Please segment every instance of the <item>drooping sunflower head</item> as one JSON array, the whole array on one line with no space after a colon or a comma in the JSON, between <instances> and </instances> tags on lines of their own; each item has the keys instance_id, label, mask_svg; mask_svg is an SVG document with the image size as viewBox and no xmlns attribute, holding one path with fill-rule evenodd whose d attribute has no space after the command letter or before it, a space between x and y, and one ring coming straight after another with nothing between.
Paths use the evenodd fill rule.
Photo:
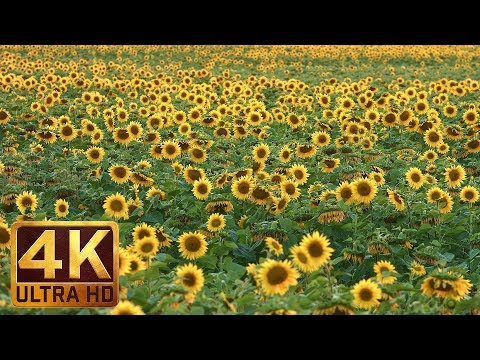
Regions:
<instances>
[{"instance_id":1,"label":"drooping sunflower head","mask_svg":"<svg viewBox=\"0 0 480 360\"><path fill-rule=\"evenodd\" d=\"M328 159L324 159L321 163L322 171L326 173L330 173L334 171L339 165L340 164L340 160L335 158L326 158Z\"/></svg>"},{"instance_id":2,"label":"drooping sunflower head","mask_svg":"<svg viewBox=\"0 0 480 360\"><path fill-rule=\"evenodd\" d=\"M170 237L165 231L162 227L155 229L155 236L157 239L159 243L159 246L160 248L165 247L170 247L171 243L172 242Z\"/></svg>"},{"instance_id":3,"label":"drooping sunflower head","mask_svg":"<svg viewBox=\"0 0 480 360\"><path fill-rule=\"evenodd\" d=\"M424 265L414 260L411 265L410 268L411 273L416 276L422 276L426 274L426 271Z\"/></svg>"},{"instance_id":4,"label":"drooping sunflower head","mask_svg":"<svg viewBox=\"0 0 480 360\"><path fill-rule=\"evenodd\" d=\"M139 172L135 171L136 172L132 172L129 178L129 180L133 182L135 184L143 186L148 187L153 185L154 181L153 179Z\"/></svg>"},{"instance_id":5,"label":"drooping sunflower head","mask_svg":"<svg viewBox=\"0 0 480 360\"><path fill-rule=\"evenodd\" d=\"M197 231L193 232L186 232L181 235L178 239L179 249L181 256L189 260L196 259L206 254L207 248L207 243L203 234Z\"/></svg>"}]
</instances>

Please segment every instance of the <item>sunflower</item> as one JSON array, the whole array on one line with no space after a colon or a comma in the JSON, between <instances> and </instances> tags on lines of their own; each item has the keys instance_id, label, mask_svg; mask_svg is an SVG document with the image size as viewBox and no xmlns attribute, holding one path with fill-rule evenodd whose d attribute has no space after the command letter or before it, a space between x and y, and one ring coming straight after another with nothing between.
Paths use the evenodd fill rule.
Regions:
<instances>
[{"instance_id":1,"label":"sunflower","mask_svg":"<svg viewBox=\"0 0 480 360\"><path fill-rule=\"evenodd\" d=\"M363 279L355 285L351 291L354 297L353 303L355 307L368 310L374 307L378 307L380 304L379 300L381 299L382 294L381 290L377 284L369 279L367 280Z\"/></svg>"},{"instance_id":2,"label":"sunflower","mask_svg":"<svg viewBox=\"0 0 480 360\"><path fill-rule=\"evenodd\" d=\"M476 138L470 140L465 143L465 147L469 153L476 153L480 152L480 140Z\"/></svg>"},{"instance_id":3,"label":"sunflower","mask_svg":"<svg viewBox=\"0 0 480 360\"><path fill-rule=\"evenodd\" d=\"M203 169L199 168L194 168L190 165L185 168L185 169L183 173L184 178L186 182L192 185L193 185L195 181L205 178L205 173Z\"/></svg>"},{"instance_id":4,"label":"sunflower","mask_svg":"<svg viewBox=\"0 0 480 360\"><path fill-rule=\"evenodd\" d=\"M6 248L10 246L10 238L11 232L8 226L8 224L1 222L0 223L0 251L2 248Z\"/></svg>"},{"instance_id":5,"label":"sunflower","mask_svg":"<svg viewBox=\"0 0 480 360\"><path fill-rule=\"evenodd\" d=\"M416 261L412 261L410 268L411 273L416 276L422 276L426 274L425 266Z\"/></svg>"},{"instance_id":6,"label":"sunflower","mask_svg":"<svg viewBox=\"0 0 480 360\"><path fill-rule=\"evenodd\" d=\"M279 256L283 254L283 246L274 238L270 237L266 237L265 240L268 250L273 253L277 256Z\"/></svg>"},{"instance_id":7,"label":"sunflower","mask_svg":"<svg viewBox=\"0 0 480 360\"><path fill-rule=\"evenodd\" d=\"M255 180L250 176L242 176L236 180L232 183L231 190L235 198L242 200L248 199L250 196L255 187Z\"/></svg>"},{"instance_id":8,"label":"sunflower","mask_svg":"<svg viewBox=\"0 0 480 360\"><path fill-rule=\"evenodd\" d=\"M15 201L17 206L19 210L22 214L25 214L27 208L31 208L30 209L32 212L36 210L38 204L37 200L37 196L30 191L25 191L23 192L17 196Z\"/></svg>"},{"instance_id":9,"label":"sunflower","mask_svg":"<svg viewBox=\"0 0 480 360\"><path fill-rule=\"evenodd\" d=\"M172 241L171 240L170 236L164 231L163 227L161 227L155 229L155 236L157 239L159 243L159 246L160 248L165 247L170 247Z\"/></svg>"},{"instance_id":10,"label":"sunflower","mask_svg":"<svg viewBox=\"0 0 480 360\"><path fill-rule=\"evenodd\" d=\"M464 113L462 117L464 121L467 125L472 125L476 123L478 119L478 114L476 110L474 109L469 109Z\"/></svg>"},{"instance_id":11,"label":"sunflower","mask_svg":"<svg viewBox=\"0 0 480 360\"><path fill-rule=\"evenodd\" d=\"M217 232L223 229L226 225L225 218L223 214L214 213L212 214L211 214L208 220L207 227L208 230L212 232Z\"/></svg>"},{"instance_id":12,"label":"sunflower","mask_svg":"<svg viewBox=\"0 0 480 360\"><path fill-rule=\"evenodd\" d=\"M173 162L171 165L172 168L176 174L181 174L183 171L183 165L177 162Z\"/></svg>"},{"instance_id":13,"label":"sunflower","mask_svg":"<svg viewBox=\"0 0 480 360\"><path fill-rule=\"evenodd\" d=\"M118 304L108 313L111 315L145 315L145 314L142 309L141 306L133 304L131 301L127 300L120 300Z\"/></svg>"},{"instance_id":14,"label":"sunflower","mask_svg":"<svg viewBox=\"0 0 480 360\"><path fill-rule=\"evenodd\" d=\"M317 132L314 132L312 135L312 140L313 144L320 147L324 147L329 145L331 140L331 136L327 132L321 131Z\"/></svg>"},{"instance_id":15,"label":"sunflower","mask_svg":"<svg viewBox=\"0 0 480 360\"><path fill-rule=\"evenodd\" d=\"M148 191L146 194L147 197L150 198L158 197L160 200L164 200L165 198L165 192L159 189L154 186L152 186Z\"/></svg>"},{"instance_id":16,"label":"sunflower","mask_svg":"<svg viewBox=\"0 0 480 360\"><path fill-rule=\"evenodd\" d=\"M163 157L162 153L163 151L163 147L162 145L152 144L150 148L150 154L154 159L161 160Z\"/></svg>"},{"instance_id":17,"label":"sunflower","mask_svg":"<svg viewBox=\"0 0 480 360\"><path fill-rule=\"evenodd\" d=\"M181 256L189 260L193 260L204 256L207 250L207 243L203 234L197 231L193 232L186 232L181 235L178 239L179 249Z\"/></svg>"},{"instance_id":18,"label":"sunflower","mask_svg":"<svg viewBox=\"0 0 480 360\"><path fill-rule=\"evenodd\" d=\"M268 259L262 263L258 272L258 277L263 290L267 296L278 294L279 295L283 295L288 291L289 287L297 284L297 279L299 275L298 271L294 268L289 260L278 261L270 259Z\"/></svg>"},{"instance_id":19,"label":"sunflower","mask_svg":"<svg viewBox=\"0 0 480 360\"><path fill-rule=\"evenodd\" d=\"M205 211L212 213L218 212L219 213L225 213L233 211L233 205L230 201L226 200L219 200L221 201L217 201L209 202L205 207Z\"/></svg>"},{"instance_id":20,"label":"sunflower","mask_svg":"<svg viewBox=\"0 0 480 360\"><path fill-rule=\"evenodd\" d=\"M102 161L105 154L105 150L103 148L95 147L90 147L85 153L87 157L88 161L89 161L94 164L100 163Z\"/></svg>"},{"instance_id":21,"label":"sunflower","mask_svg":"<svg viewBox=\"0 0 480 360\"><path fill-rule=\"evenodd\" d=\"M464 181L466 177L466 173L464 169L461 165L456 165L458 166L453 166L446 169L445 170L445 182L446 180L448 186L454 188L461 186L462 182Z\"/></svg>"},{"instance_id":22,"label":"sunflower","mask_svg":"<svg viewBox=\"0 0 480 360\"><path fill-rule=\"evenodd\" d=\"M472 204L478 201L479 199L479 192L475 187L471 186L467 186L463 187L460 193L460 197L462 201L471 203Z\"/></svg>"},{"instance_id":23,"label":"sunflower","mask_svg":"<svg viewBox=\"0 0 480 360\"><path fill-rule=\"evenodd\" d=\"M307 250L302 247L298 245L296 245L290 248L291 257L293 262L293 263L297 268L306 273L311 273L309 272L315 271L316 267L313 265L310 257Z\"/></svg>"},{"instance_id":24,"label":"sunflower","mask_svg":"<svg viewBox=\"0 0 480 360\"><path fill-rule=\"evenodd\" d=\"M133 140L133 139L130 133L127 129L120 128L116 128L113 132L113 137L114 141L120 144L127 145Z\"/></svg>"},{"instance_id":25,"label":"sunflower","mask_svg":"<svg viewBox=\"0 0 480 360\"><path fill-rule=\"evenodd\" d=\"M405 174L408 183L410 187L414 189L418 189L424 184L425 180L424 176L421 171L421 170L415 167L411 167Z\"/></svg>"},{"instance_id":26,"label":"sunflower","mask_svg":"<svg viewBox=\"0 0 480 360\"><path fill-rule=\"evenodd\" d=\"M335 158L327 158L329 159L324 159L321 163L322 171L326 173L330 173L334 171L339 165L340 164L340 160Z\"/></svg>"},{"instance_id":27,"label":"sunflower","mask_svg":"<svg viewBox=\"0 0 480 360\"><path fill-rule=\"evenodd\" d=\"M55 203L55 213L57 217L62 218L66 217L68 215L69 211L69 203L63 199L58 199Z\"/></svg>"},{"instance_id":28,"label":"sunflower","mask_svg":"<svg viewBox=\"0 0 480 360\"><path fill-rule=\"evenodd\" d=\"M203 179L196 180L193 184L193 186L192 191L195 197L200 200L205 200L208 196L212 188L212 185L210 181L206 178L201 178Z\"/></svg>"},{"instance_id":29,"label":"sunflower","mask_svg":"<svg viewBox=\"0 0 480 360\"><path fill-rule=\"evenodd\" d=\"M344 181L336 188L334 193L336 198L338 201L343 200L346 204L350 204L353 203L353 190L351 184L350 184L346 181Z\"/></svg>"},{"instance_id":30,"label":"sunflower","mask_svg":"<svg viewBox=\"0 0 480 360\"><path fill-rule=\"evenodd\" d=\"M11 116L6 110L2 109L0 109L0 124L5 124L10 120Z\"/></svg>"},{"instance_id":31,"label":"sunflower","mask_svg":"<svg viewBox=\"0 0 480 360\"><path fill-rule=\"evenodd\" d=\"M457 115L458 111L457 107L456 106L451 104L448 104L443 107L443 113L446 117L451 118L455 117Z\"/></svg>"},{"instance_id":32,"label":"sunflower","mask_svg":"<svg viewBox=\"0 0 480 360\"><path fill-rule=\"evenodd\" d=\"M123 275L129 273L130 261L130 252L123 248L119 248L119 275Z\"/></svg>"},{"instance_id":33,"label":"sunflower","mask_svg":"<svg viewBox=\"0 0 480 360\"><path fill-rule=\"evenodd\" d=\"M436 147L440 144L441 144L443 140L443 136L441 132L440 132L436 129L430 129L426 131L424 136L424 140L426 144L432 147Z\"/></svg>"},{"instance_id":34,"label":"sunflower","mask_svg":"<svg viewBox=\"0 0 480 360\"><path fill-rule=\"evenodd\" d=\"M449 213L452 211L454 202L453 201L452 197L447 193L444 193L442 197L438 202L439 206L439 210L441 214Z\"/></svg>"},{"instance_id":35,"label":"sunflower","mask_svg":"<svg viewBox=\"0 0 480 360\"><path fill-rule=\"evenodd\" d=\"M194 293L198 292L203 288L204 284L204 279L203 270L198 268L196 265L190 263L177 268L176 273L178 279L177 282L185 287L189 292Z\"/></svg>"},{"instance_id":36,"label":"sunflower","mask_svg":"<svg viewBox=\"0 0 480 360\"><path fill-rule=\"evenodd\" d=\"M291 199L287 196L283 196L279 198L273 198L272 203L270 210L271 213L276 214L276 215L281 213L285 210L288 205Z\"/></svg>"},{"instance_id":37,"label":"sunflower","mask_svg":"<svg viewBox=\"0 0 480 360\"><path fill-rule=\"evenodd\" d=\"M114 165L109 168L109 174L113 182L117 183L118 184L122 184L128 181L132 173L130 169L126 166L120 165Z\"/></svg>"},{"instance_id":38,"label":"sunflower","mask_svg":"<svg viewBox=\"0 0 480 360\"><path fill-rule=\"evenodd\" d=\"M179 156L181 153L181 149L178 143L174 140L168 140L162 143L162 154L163 158L170 160L172 160Z\"/></svg>"},{"instance_id":39,"label":"sunflower","mask_svg":"<svg viewBox=\"0 0 480 360\"><path fill-rule=\"evenodd\" d=\"M397 191L393 191L389 189L387 189L387 192L389 200L395 207L397 211L402 211L405 209L406 205L404 200Z\"/></svg>"},{"instance_id":40,"label":"sunflower","mask_svg":"<svg viewBox=\"0 0 480 360\"><path fill-rule=\"evenodd\" d=\"M425 114L429 109L428 103L426 101L420 100L414 106L415 111L419 114Z\"/></svg>"},{"instance_id":41,"label":"sunflower","mask_svg":"<svg viewBox=\"0 0 480 360\"><path fill-rule=\"evenodd\" d=\"M77 135L77 131L74 129L72 125L68 124L67 125L61 126L59 131L60 137L63 140L69 142L75 139Z\"/></svg>"},{"instance_id":42,"label":"sunflower","mask_svg":"<svg viewBox=\"0 0 480 360\"><path fill-rule=\"evenodd\" d=\"M202 163L206 161L207 157L207 152L203 149L199 147L192 147L189 151L191 155L191 160L196 163Z\"/></svg>"},{"instance_id":43,"label":"sunflower","mask_svg":"<svg viewBox=\"0 0 480 360\"><path fill-rule=\"evenodd\" d=\"M299 184L302 184L306 182L309 175L307 168L303 165L299 164L294 164L294 165L290 167L290 174L292 174L293 178L293 180Z\"/></svg>"},{"instance_id":44,"label":"sunflower","mask_svg":"<svg viewBox=\"0 0 480 360\"><path fill-rule=\"evenodd\" d=\"M434 203L441 200L440 199L445 195L445 192L441 189L438 187L432 187L434 188L430 188L427 192L427 202L430 203Z\"/></svg>"},{"instance_id":45,"label":"sunflower","mask_svg":"<svg viewBox=\"0 0 480 360\"><path fill-rule=\"evenodd\" d=\"M315 155L317 149L315 145L306 145L298 144L296 148L296 155L302 159L311 157L314 155Z\"/></svg>"},{"instance_id":46,"label":"sunflower","mask_svg":"<svg viewBox=\"0 0 480 360\"><path fill-rule=\"evenodd\" d=\"M155 256L158 251L159 247L159 242L155 236L151 236L153 237L145 237L136 241L134 247L135 252L139 255L150 258Z\"/></svg>"},{"instance_id":47,"label":"sunflower","mask_svg":"<svg viewBox=\"0 0 480 360\"><path fill-rule=\"evenodd\" d=\"M131 181L135 184L148 187L153 185L154 181L153 179L139 172L132 172L129 179Z\"/></svg>"},{"instance_id":48,"label":"sunflower","mask_svg":"<svg viewBox=\"0 0 480 360\"><path fill-rule=\"evenodd\" d=\"M352 197L353 201L357 203L369 204L373 199L376 195L378 190L375 181L367 178L360 178L351 183L352 191L353 192Z\"/></svg>"},{"instance_id":49,"label":"sunflower","mask_svg":"<svg viewBox=\"0 0 480 360\"><path fill-rule=\"evenodd\" d=\"M155 233L155 228L145 223L142 223L142 224L135 226L132 231L132 235L134 242L136 242L145 238L147 238L154 237Z\"/></svg>"},{"instance_id":50,"label":"sunflower","mask_svg":"<svg viewBox=\"0 0 480 360\"><path fill-rule=\"evenodd\" d=\"M115 218L119 218L128 219L128 210L127 203L125 197L117 192L116 194L109 195L105 200L103 206L106 214L110 216Z\"/></svg>"},{"instance_id":51,"label":"sunflower","mask_svg":"<svg viewBox=\"0 0 480 360\"><path fill-rule=\"evenodd\" d=\"M396 276L392 275L385 275L382 273L387 272L395 272L395 267L390 262L381 260L383 261L377 261L374 266L374 272L376 273L377 281L382 284L391 284L395 282L396 278Z\"/></svg>"},{"instance_id":52,"label":"sunflower","mask_svg":"<svg viewBox=\"0 0 480 360\"><path fill-rule=\"evenodd\" d=\"M128 272L132 274L137 273L135 272L141 271L146 269L146 262L139 256L135 253L131 252L130 255L129 260L130 260Z\"/></svg>"},{"instance_id":53,"label":"sunflower","mask_svg":"<svg viewBox=\"0 0 480 360\"><path fill-rule=\"evenodd\" d=\"M423 294L429 296L429 297L436 296L449 299L460 300L466 296L470 291L472 286L469 280L464 279L463 275L456 275L450 272L447 275L439 271L425 278L421 286L421 290Z\"/></svg>"},{"instance_id":54,"label":"sunflower","mask_svg":"<svg viewBox=\"0 0 480 360\"><path fill-rule=\"evenodd\" d=\"M316 270L325 264L330 259L332 254L334 250L329 246L330 242L325 235L321 234L317 231L315 231L311 234L307 234L303 236L299 246L308 254L313 269Z\"/></svg>"},{"instance_id":55,"label":"sunflower","mask_svg":"<svg viewBox=\"0 0 480 360\"><path fill-rule=\"evenodd\" d=\"M285 180L280 184L282 196L287 197L292 200L297 199L301 194L297 187L297 183L293 180Z\"/></svg>"},{"instance_id":56,"label":"sunflower","mask_svg":"<svg viewBox=\"0 0 480 360\"><path fill-rule=\"evenodd\" d=\"M255 161L261 163L265 162L268 157L270 153L270 150L268 145L264 144L259 144L261 145L257 145L252 151L252 154Z\"/></svg>"},{"instance_id":57,"label":"sunflower","mask_svg":"<svg viewBox=\"0 0 480 360\"><path fill-rule=\"evenodd\" d=\"M282 163L286 163L290 160L291 156L291 151L289 147L287 146L285 146L280 150L279 155L279 159Z\"/></svg>"}]
</instances>

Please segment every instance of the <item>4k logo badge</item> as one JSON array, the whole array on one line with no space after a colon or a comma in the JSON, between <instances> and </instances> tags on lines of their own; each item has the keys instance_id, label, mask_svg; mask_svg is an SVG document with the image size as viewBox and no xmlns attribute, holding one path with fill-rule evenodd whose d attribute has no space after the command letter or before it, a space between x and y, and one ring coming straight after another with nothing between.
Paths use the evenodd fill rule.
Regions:
<instances>
[{"instance_id":1,"label":"4k logo badge","mask_svg":"<svg viewBox=\"0 0 480 360\"><path fill-rule=\"evenodd\" d=\"M11 231L12 236L11 253L11 296L13 305L21 307L108 307L115 306L118 302L118 269L119 265L118 248L119 237L117 224L113 222L56 222L50 221L32 222L14 222Z\"/></svg>"}]
</instances>

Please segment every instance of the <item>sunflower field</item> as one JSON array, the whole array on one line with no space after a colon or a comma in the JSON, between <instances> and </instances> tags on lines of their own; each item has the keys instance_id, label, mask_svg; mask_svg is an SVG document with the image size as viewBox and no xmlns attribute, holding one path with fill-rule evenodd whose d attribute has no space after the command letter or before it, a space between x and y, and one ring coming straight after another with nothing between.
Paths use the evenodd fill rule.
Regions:
<instances>
[{"instance_id":1,"label":"sunflower field","mask_svg":"<svg viewBox=\"0 0 480 360\"><path fill-rule=\"evenodd\" d=\"M480 314L480 99L480 46L198 46L1 46L0 59L0 314ZM114 308L63 309L19 309L10 304L10 228L16 220L52 220L81 221L114 219L120 226L120 303Z\"/></svg>"}]
</instances>

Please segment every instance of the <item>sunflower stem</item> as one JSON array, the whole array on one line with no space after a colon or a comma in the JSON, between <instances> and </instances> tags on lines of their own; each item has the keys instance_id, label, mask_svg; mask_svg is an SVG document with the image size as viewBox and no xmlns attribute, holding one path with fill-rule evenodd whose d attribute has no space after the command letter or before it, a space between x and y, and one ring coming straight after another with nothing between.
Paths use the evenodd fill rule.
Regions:
<instances>
[{"instance_id":1,"label":"sunflower stem","mask_svg":"<svg viewBox=\"0 0 480 360\"><path fill-rule=\"evenodd\" d=\"M333 285L331 277L330 268L329 270L329 265L328 263L323 267L325 267L325 271L327 275L327 278L329 283L330 295L333 296Z\"/></svg>"}]
</instances>

